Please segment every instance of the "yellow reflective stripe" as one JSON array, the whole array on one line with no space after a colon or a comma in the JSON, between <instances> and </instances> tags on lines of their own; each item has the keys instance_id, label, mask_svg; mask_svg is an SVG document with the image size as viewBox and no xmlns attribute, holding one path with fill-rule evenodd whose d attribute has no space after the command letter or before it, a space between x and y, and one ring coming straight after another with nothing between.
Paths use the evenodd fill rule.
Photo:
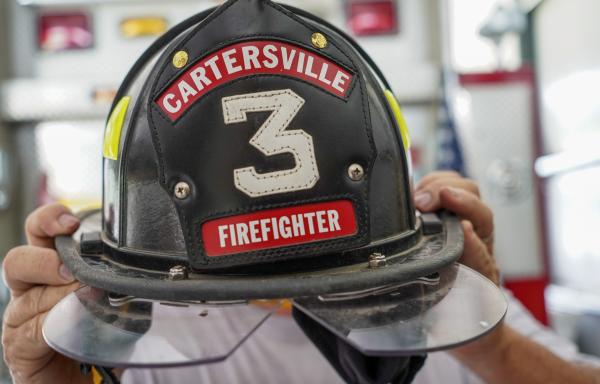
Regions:
<instances>
[{"instance_id":1,"label":"yellow reflective stripe","mask_svg":"<svg viewBox=\"0 0 600 384\"><path fill-rule=\"evenodd\" d=\"M131 97L127 96L121 99L117 104L111 114L106 127L105 132L103 148L103 156L108 159L117 160L118 158L120 141L122 128Z\"/></svg>"},{"instance_id":2,"label":"yellow reflective stripe","mask_svg":"<svg viewBox=\"0 0 600 384\"><path fill-rule=\"evenodd\" d=\"M92 367L92 378L93 384L101 384L103 383L103 379L101 374L99 373L95 367Z\"/></svg>"},{"instance_id":3,"label":"yellow reflective stripe","mask_svg":"<svg viewBox=\"0 0 600 384\"><path fill-rule=\"evenodd\" d=\"M408 150L410 147L410 138L408 128L404 118L400 107L393 93L389 90L385 90L384 93L388 102L388 103L392 110L395 118L399 127L405 150Z\"/></svg>"}]
</instances>

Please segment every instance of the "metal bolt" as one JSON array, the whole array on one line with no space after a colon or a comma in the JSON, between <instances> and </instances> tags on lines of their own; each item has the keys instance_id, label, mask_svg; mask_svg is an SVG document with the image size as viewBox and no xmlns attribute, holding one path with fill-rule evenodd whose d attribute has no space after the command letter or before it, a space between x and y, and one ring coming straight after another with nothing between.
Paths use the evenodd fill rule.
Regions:
<instances>
[{"instance_id":1,"label":"metal bolt","mask_svg":"<svg viewBox=\"0 0 600 384\"><path fill-rule=\"evenodd\" d=\"M360 181L364 176L364 170L362 166L358 164L354 164L350 165L348 169L348 176L354 181Z\"/></svg>"},{"instance_id":2,"label":"metal bolt","mask_svg":"<svg viewBox=\"0 0 600 384\"><path fill-rule=\"evenodd\" d=\"M190 193L191 189L189 185L185 182L181 182L177 183L174 189L174 193L177 198L180 199L184 199L188 197Z\"/></svg>"},{"instance_id":3,"label":"metal bolt","mask_svg":"<svg viewBox=\"0 0 600 384\"><path fill-rule=\"evenodd\" d=\"M179 69L184 67L187 63L189 57L187 52L182 50L175 53L174 57L173 55L172 63L174 67Z\"/></svg>"},{"instance_id":4,"label":"metal bolt","mask_svg":"<svg viewBox=\"0 0 600 384\"><path fill-rule=\"evenodd\" d=\"M316 48L323 49L327 46L328 42L326 37L321 33L317 32L316 32L311 35L311 39L312 45Z\"/></svg>"},{"instance_id":5,"label":"metal bolt","mask_svg":"<svg viewBox=\"0 0 600 384\"><path fill-rule=\"evenodd\" d=\"M179 265L172 267L169 271L169 279L172 280L184 280L188 278L188 272L186 267L181 265Z\"/></svg>"},{"instance_id":6,"label":"metal bolt","mask_svg":"<svg viewBox=\"0 0 600 384\"><path fill-rule=\"evenodd\" d=\"M369 256L369 268L377 268L386 266L386 256L380 253L374 253Z\"/></svg>"}]
</instances>

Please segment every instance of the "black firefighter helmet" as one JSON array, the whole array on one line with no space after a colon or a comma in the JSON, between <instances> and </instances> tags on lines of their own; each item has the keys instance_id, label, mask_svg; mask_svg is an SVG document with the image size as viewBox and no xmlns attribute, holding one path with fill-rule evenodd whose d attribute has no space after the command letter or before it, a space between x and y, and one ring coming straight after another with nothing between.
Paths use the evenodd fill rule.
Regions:
<instances>
[{"instance_id":1,"label":"black firefighter helmet","mask_svg":"<svg viewBox=\"0 0 600 384\"><path fill-rule=\"evenodd\" d=\"M79 240L64 236L56 241L62 259L81 282L116 293L158 300L224 300L311 297L399 284L427 276L453 264L462 252L463 238L458 219L448 214L416 215L412 200L408 134L401 112L386 80L369 56L350 38L330 24L300 10L263 0L234 0L182 22L152 45L135 64L118 92L105 132L103 208L101 213L90 214L83 223L97 223L96 230L85 231Z\"/></svg>"},{"instance_id":2,"label":"black firefighter helmet","mask_svg":"<svg viewBox=\"0 0 600 384\"><path fill-rule=\"evenodd\" d=\"M61 258L77 279L88 285L67 297L51 311L44 324L44 337L53 348L79 361L108 366L160 367L209 363L227 358L269 315L260 308L272 301L259 299L293 298L295 321L343 375L349 374L328 351L357 358L356 351L369 356L409 356L464 343L488 332L502 319L507 307L499 288L476 273L455 263L463 248L463 236L458 218L447 213L416 215L412 199L408 133L398 105L381 71L354 41L329 23L298 9L264 0L232 0L180 23L154 43L134 65L119 90L107 124L104 145L103 211L84 213L79 233L55 240ZM424 359L403 358L391 362L408 381ZM228 305L240 301L251 305Z\"/></svg>"}]
</instances>

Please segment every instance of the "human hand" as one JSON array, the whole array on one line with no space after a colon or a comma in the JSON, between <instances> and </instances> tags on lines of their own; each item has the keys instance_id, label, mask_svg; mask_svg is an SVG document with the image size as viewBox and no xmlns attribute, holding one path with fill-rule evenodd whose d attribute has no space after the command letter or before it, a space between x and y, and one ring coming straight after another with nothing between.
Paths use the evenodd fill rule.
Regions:
<instances>
[{"instance_id":1,"label":"human hand","mask_svg":"<svg viewBox=\"0 0 600 384\"><path fill-rule=\"evenodd\" d=\"M79 226L79 220L71 214L67 208L58 204L43 206L30 214L25 223L25 228L28 244L11 249L6 256L3 264L4 280L11 292L11 299L4 313L2 336L4 357L15 383L90 383L89 379L80 373L79 363L60 355L47 345L42 335L42 327L46 316L50 309L64 297L78 288L79 284L61 262L54 247L54 236L73 234Z\"/></svg>"},{"instance_id":2,"label":"human hand","mask_svg":"<svg viewBox=\"0 0 600 384\"><path fill-rule=\"evenodd\" d=\"M500 280L498 268L493 253L493 236L494 228L492 211L481 201L478 187L474 182L461 176L455 172L440 171L442 172L433 172L424 177L415 188L414 197L416 207L422 212L433 212L441 209L445 209L456 214L461 219L464 232L464 250L459 262L477 271L498 285Z\"/></svg>"},{"instance_id":3,"label":"human hand","mask_svg":"<svg viewBox=\"0 0 600 384\"><path fill-rule=\"evenodd\" d=\"M493 236L494 228L492 211L480 199L479 189L474 182L461 176L455 172L432 172L423 178L415 188L415 205L422 212L431 212L441 209L445 209L456 214L461 219L464 232L464 247L463 254L459 261L482 274L498 285L500 280L498 267L493 256ZM467 362L492 349L498 349L508 343L510 331L501 323L493 332L474 342L453 350L453 354L462 361Z\"/></svg>"}]
</instances>

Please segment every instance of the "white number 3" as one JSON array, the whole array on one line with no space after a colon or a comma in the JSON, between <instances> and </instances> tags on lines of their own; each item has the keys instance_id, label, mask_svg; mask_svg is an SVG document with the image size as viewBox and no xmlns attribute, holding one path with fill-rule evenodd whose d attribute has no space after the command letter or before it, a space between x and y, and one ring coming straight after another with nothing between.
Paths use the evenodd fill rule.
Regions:
<instances>
[{"instance_id":1,"label":"white number 3","mask_svg":"<svg viewBox=\"0 0 600 384\"><path fill-rule=\"evenodd\" d=\"M304 104L304 100L290 89L273 91L254 93L222 98L224 119L226 124L238 123L247 121L247 112L273 112L250 140L250 144L267 156L286 153L293 154L296 166L291 169L259 174L253 166L234 169L234 180L236 188L252 197L257 197L308 189L312 188L320 178L316 162L313 141L311 136L302 130L285 130Z\"/></svg>"}]
</instances>

